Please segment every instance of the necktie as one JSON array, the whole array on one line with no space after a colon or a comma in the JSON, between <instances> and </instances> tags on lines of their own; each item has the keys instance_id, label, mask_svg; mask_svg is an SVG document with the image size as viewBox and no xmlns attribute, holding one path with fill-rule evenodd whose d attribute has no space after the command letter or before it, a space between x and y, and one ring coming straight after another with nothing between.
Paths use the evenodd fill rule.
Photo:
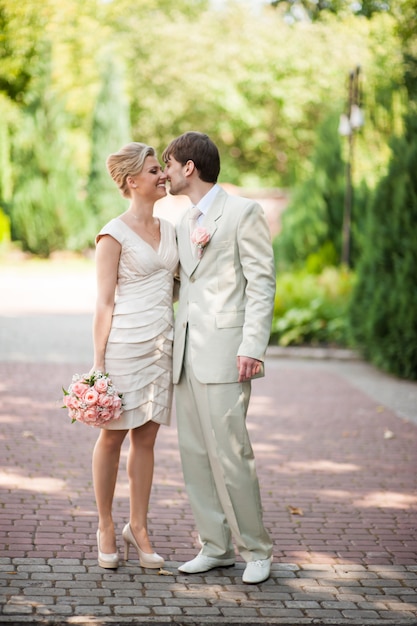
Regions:
<instances>
[{"instance_id":1,"label":"necktie","mask_svg":"<svg viewBox=\"0 0 417 626\"><path fill-rule=\"evenodd\" d=\"M194 206L193 206L190 212L189 224L190 232L190 242L192 250L194 256L197 256L197 248L195 244L191 241L191 236L193 232L198 225L198 219L202 213L198 207Z\"/></svg>"}]
</instances>

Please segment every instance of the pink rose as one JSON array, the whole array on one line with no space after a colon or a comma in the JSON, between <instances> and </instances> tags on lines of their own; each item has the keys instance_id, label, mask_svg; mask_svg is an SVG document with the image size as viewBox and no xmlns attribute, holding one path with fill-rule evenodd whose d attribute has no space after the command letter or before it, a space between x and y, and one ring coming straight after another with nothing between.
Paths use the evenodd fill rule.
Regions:
<instances>
[{"instance_id":1,"label":"pink rose","mask_svg":"<svg viewBox=\"0 0 417 626\"><path fill-rule=\"evenodd\" d=\"M82 421L85 423L93 425L96 422L98 414L97 408L93 406L90 406L82 412Z\"/></svg>"},{"instance_id":2,"label":"pink rose","mask_svg":"<svg viewBox=\"0 0 417 626\"><path fill-rule=\"evenodd\" d=\"M78 413L79 412L71 408L69 408L68 412L69 416L72 420L77 419Z\"/></svg>"},{"instance_id":3,"label":"pink rose","mask_svg":"<svg viewBox=\"0 0 417 626\"><path fill-rule=\"evenodd\" d=\"M80 402L78 398L71 394L72 395L65 396L64 399L65 406L70 409L78 409L79 407Z\"/></svg>"},{"instance_id":4,"label":"pink rose","mask_svg":"<svg viewBox=\"0 0 417 626\"><path fill-rule=\"evenodd\" d=\"M77 381L73 383L72 384L70 389L72 393L74 393L78 398L83 398L85 393L91 387L85 383L81 381Z\"/></svg>"},{"instance_id":5,"label":"pink rose","mask_svg":"<svg viewBox=\"0 0 417 626\"><path fill-rule=\"evenodd\" d=\"M201 259L203 252L204 248L206 247L210 240L210 233L203 227L197 227L193 232L191 236L191 240L195 245L197 249L198 258Z\"/></svg>"},{"instance_id":6,"label":"pink rose","mask_svg":"<svg viewBox=\"0 0 417 626\"><path fill-rule=\"evenodd\" d=\"M109 409L105 408L100 411L100 418L99 423L102 424L112 419L113 417L113 413L111 409Z\"/></svg>"},{"instance_id":7,"label":"pink rose","mask_svg":"<svg viewBox=\"0 0 417 626\"><path fill-rule=\"evenodd\" d=\"M118 395L114 395L112 400L112 404L114 408L120 408L122 404L122 400L121 399Z\"/></svg>"},{"instance_id":8,"label":"pink rose","mask_svg":"<svg viewBox=\"0 0 417 626\"><path fill-rule=\"evenodd\" d=\"M109 408L113 406L113 397L105 394L105 393L99 395L98 402L99 406L107 408Z\"/></svg>"},{"instance_id":9,"label":"pink rose","mask_svg":"<svg viewBox=\"0 0 417 626\"><path fill-rule=\"evenodd\" d=\"M201 227L197 227L193 232L191 236L191 239L193 243L199 247L203 248L207 245L210 239L210 234L205 228Z\"/></svg>"},{"instance_id":10,"label":"pink rose","mask_svg":"<svg viewBox=\"0 0 417 626\"><path fill-rule=\"evenodd\" d=\"M84 394L84 399L83 397L84 402L88 405L94 405L98 402L99 395L96 390L92 387Z\"/></svg>"},{"instance_id":11,"label":"pink rose","mask_svg":"<svg viewBox=\"0 0 417 626\"><path fill-rule=\"evenodd\" d=\"M101 378L97 380L96 380L94 384L94 387L99 394L101 394L105 393L108 387L108 383L106 379L105 378Z\"/></svg>"}]
</instances>

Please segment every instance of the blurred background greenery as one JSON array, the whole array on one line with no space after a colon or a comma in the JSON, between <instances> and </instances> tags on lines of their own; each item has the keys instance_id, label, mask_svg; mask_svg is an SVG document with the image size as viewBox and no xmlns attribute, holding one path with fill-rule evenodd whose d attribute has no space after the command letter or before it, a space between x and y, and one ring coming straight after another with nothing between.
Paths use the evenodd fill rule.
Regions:
<instances>
[{"instance_id":1,"label":"blurred background greenery","mask_svg":"<svg viewBox=\"0 0 417 626\"><path fill-rule=\"evenodd\" d=\"M105 157L129 140L144 141L161 151L174 136L191 129L207 132L219 146L222 162L221 181L255 194L282 191L289 199L273 241L277 272L277 293L271 341L282 345L332 345L353 347L378 366L403 378L417 379L417 0L239 0L20 0L0 0L0 238L3 248L17 247L24 252L48 259L56 250L87 254L94 246L94 236L104 223L126 207L105 169ZM350 124L358 107L361 118L357 124Z\"/></svg>"}]
</instances>

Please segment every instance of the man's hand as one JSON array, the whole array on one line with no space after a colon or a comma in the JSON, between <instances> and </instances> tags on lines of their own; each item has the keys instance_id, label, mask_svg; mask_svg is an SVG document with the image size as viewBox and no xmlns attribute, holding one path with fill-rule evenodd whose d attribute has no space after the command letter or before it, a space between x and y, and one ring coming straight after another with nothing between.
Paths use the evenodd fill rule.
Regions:
<instances>
[{"instance_id":1,"label":"man's hand","mask_svg":"<svg viewBox=\"0 0 417 626\"><path fill-rule=\"evenodd\" d=\"M258 374L261 368L262 362L256 359L250 357L242 356L237 356L237 365L239 372L239 376L238 381L241 382L247 381L257 374Z\"/></svg>"}]
</instances>

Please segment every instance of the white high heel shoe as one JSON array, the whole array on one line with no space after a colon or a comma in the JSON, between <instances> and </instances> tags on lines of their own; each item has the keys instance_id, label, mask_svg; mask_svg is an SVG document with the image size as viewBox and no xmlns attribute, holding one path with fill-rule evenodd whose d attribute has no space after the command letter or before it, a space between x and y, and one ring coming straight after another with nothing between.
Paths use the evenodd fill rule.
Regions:
<instances>
[{"instance_id":1,"label":"white high heel shoe","mask_svg":"<svg viewBox=\"0 0 417 626\"><path fill-rule=\"evenodd\" d=\"M146 553L141 550L134 536L130 527L130 523L125 525L122 534L125 546L124 555L125 561L127 561L129 552L130 544L137 550L139 558L140 565L145 568L149 568L153 569L162 568L164 565L164 559L159 555L155 552L151 553Z\"/></svg>"},{"instance_id":2,"label":"white high heel shoe","mask_svg":"<svg viewBox=\"0 0 417 626\"><path fill-rule=\"evenodd\" d=\"M99 566L106 569L116 569L119 564L119 557L118 553L109 553L111 554L101 552L100 547L100 531L98 528L97 533L98 560Z\"/></svg>"}]
</instances>

